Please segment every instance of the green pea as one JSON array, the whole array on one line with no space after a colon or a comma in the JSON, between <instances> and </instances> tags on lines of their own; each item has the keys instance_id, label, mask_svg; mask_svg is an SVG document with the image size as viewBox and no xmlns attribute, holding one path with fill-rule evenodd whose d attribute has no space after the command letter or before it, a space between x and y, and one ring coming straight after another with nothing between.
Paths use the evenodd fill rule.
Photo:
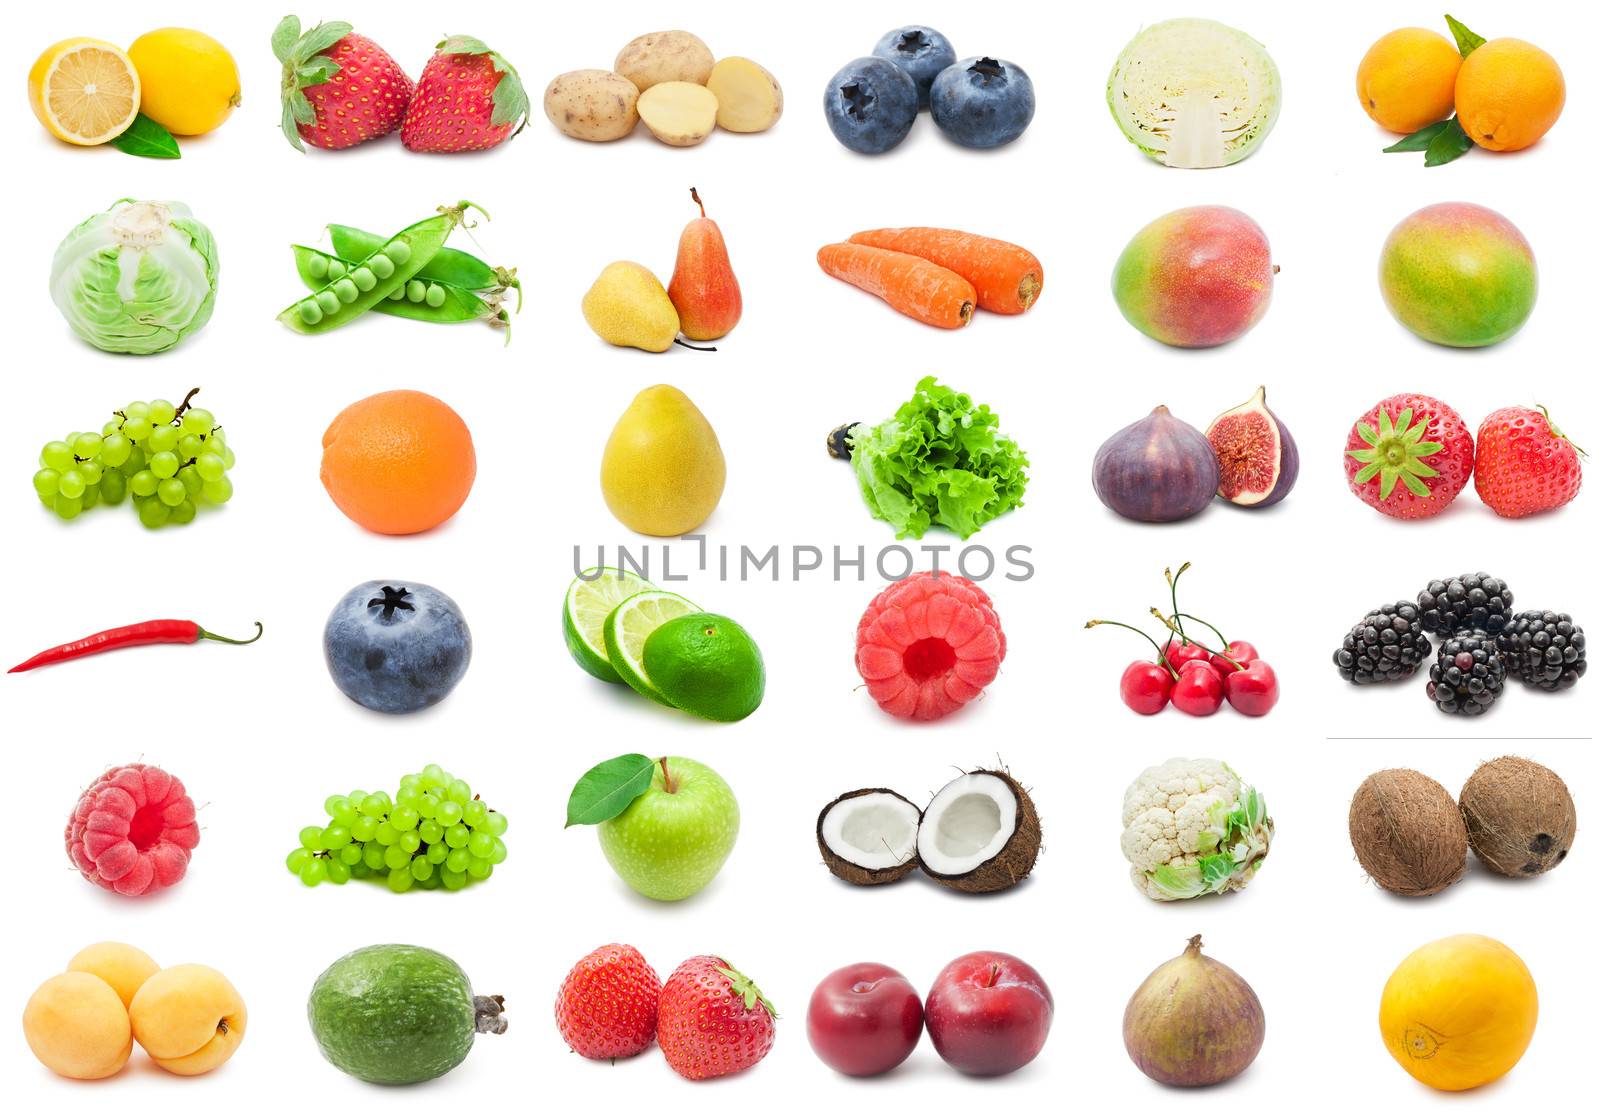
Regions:
<instances>
[{"instance_id":1,"label":"green pea","mask_svg":"<svg viewBox=\"0 0 1600 1116\"><path fill-rule=\"evenodd\" d=\"M314 298L307 298L298 304L298 310L301 320L310 325L315 325L323 319L324 315L322 310Z\"/></svg>"},{"instance_id":2,"label":"green pea","mask_svg":"<svg viewBox=\"0 0 1600 1116\"><path fill-rule=\"evenodd\" d=\"M389 256L380 252L372 255L365 263L379 279L387 279L394 273L395 263Z\"/></svg>"},{"instance_id":3,"label":"green pea","mask_svg":"<svg viewBox=\"0 0 1600 1116\"><path fill-rule=\"evenodd\" d=\"M329 279L336 280L346 275L346 268L342 260L336 259L332 259L327 262L327 272Z\"/></svg>"},{"instance_id":4,"label":"green pea","mask_svg":"<svg viewBox=\"0 0 1600 1116\"><path fill-rule=\"evenodd\" d=\"M347 277L339 280L332 285L331 289L340 301L346 304L353 303L361 293L353 281Z\"/></svg>"},{"instance_id":5,"label":"green pea","mask_svg":"<svg viewBox=\"0 0 1600 1116\"><path fill-rule=\"evenodd\" d=\"M426 294L426 285L419 280L413 279L406 284L406 296L409 301L416 303L420 303L424 301Z\"/></svg>"},{"instance_id":6,"label":"green pea","mask_svg":"<svg viewBox=\"0 0 1600 1116\"><path fill-rule=\"evenodd\" d=\"M394 289L387 297L389 301L404 301L406 296L405 288L402 286Z\"/></svg>"},{"instance_id":7,"label":"green pea","mask_svg":"<svg viewBox=\"0 0 1600 1116\"><path fill-rule=\"evenodd\" d=\"M313 255L307 262L307 268L312 278L322 280L328 276L330 262L327 257L320 255Z\"/></svg>"},{"instance_id":8,"label":"green pea","mask_svg":"<svg viewBox=\"0 0 1600 1116\"><path fill-rule=\"evenodd\" d=\"M315 300L325 315L333 315L338 313L342 305L338 296L330 290L325 289L315 296Z\"/></svg>"},{"instance_id":9,"label":"green pea","mask_svg":"<svg viewBox=\"0 0 1600 1116\"><path fill-rule=\"evenodd\" d=\"M411 248L404 240L396 238L385 246L384 253L398 266L404 266L411 257Z\"/></svg>"},{"instance_id":10,"label":"green pea","mask_svg":"<svg viewBox=\"0 0 1600 1116\"><path fill-rule=\"evenodd\" d=\"M351 272L350 277L357 287L363 292L372 290L377 285L377 276L368 267L362 266Z\"/></svg>"},{"instance_id":11,"label":"green pea","mask_svg":"<svg viewBox=\"0 0 1600 1116\"><path fill-rule=\"evenodd\" d=\"M438 308L444 304L446 297L445 289L437 284L429 284L426 290L424 301L429 307Z\"/></svg>"}]
</instances>

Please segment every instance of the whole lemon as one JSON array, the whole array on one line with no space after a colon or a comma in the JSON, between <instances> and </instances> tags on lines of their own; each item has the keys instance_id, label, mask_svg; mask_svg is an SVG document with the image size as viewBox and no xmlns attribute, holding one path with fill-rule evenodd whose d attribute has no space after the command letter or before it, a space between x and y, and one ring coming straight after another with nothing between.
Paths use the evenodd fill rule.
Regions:
<instances>
[{"instance_id":1,"label":"whole lemon","mask_svg":"<svg viewBox=\"0 0 1600 1116\"><path fill-rule=\"evenodd\" d=\"M205 33L185 28L163 28L141 35L127 50L138 73L142 89L141 112L176 135L200 135L211 131L224 122L241 100L240 81L237 66L226 48Z\"/></svg>"},{"instance_id":2,"label":"whole lemon","mask_svg":"<svg viewBox=\"0 0 1600 1116\"><path fill-rule=\"evenodd\" d=\"M1407 134L1450 116L1454 105L1456 81L1462 61L1457 47L1436 31L1413 27L1394 30L1380 38L1369 48L1359 64L1356 78L1357 92L1363 108L1374 121L1391 132Z\"/></svg>"},{"instance_id":3,"label":"whole lemon","mask_svg":"<svg viewBox=\"0 0 1600 1116\"><path fill-rule=\"evenodd\" d=\"M1460 67L1455 86L1455 107L1460 124L1475 144L1493 151L1517 151L1532 145L1548 132L1560 115L1565 103L1565 79L1553 56L1530 43L1512 38L1499 38L1485 43L1470 53Z\"/></svg>"},{"instance_id":4,"label":"whole lemon","mask_svg":"<svg viewBox=\"0 0 1600 1116\"><path fill-rule=\"evenodd\" d=\"M1392 1057L1417 1080L1440 1091L1462 1091L1497 1080L1515 1066L1531 1043L1538 1015L1537 991L1529 968L1507 945L1482 935L1464 934L1436 940L1414 951L1393 971L1382 993L1379 1018L1383 1040Z\"/></svg>"}]
</instances>

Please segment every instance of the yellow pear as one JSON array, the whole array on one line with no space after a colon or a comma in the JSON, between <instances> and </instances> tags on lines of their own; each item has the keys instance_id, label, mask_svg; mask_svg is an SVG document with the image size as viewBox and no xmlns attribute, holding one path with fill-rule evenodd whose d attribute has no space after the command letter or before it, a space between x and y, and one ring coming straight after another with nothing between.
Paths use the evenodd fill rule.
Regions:
<instances>
[{"instance_id":1,"label":"yellow pear","mask_svg":"<svg viewBox=\"0 0 1600 1116\"><path fill-rule=\"evenodd\" d=\"M673 386L655 385L640 392L618 420L605 446L601 466L601 489L609 510L627 527L642 534L663 537L678 536L695 530L709 517L719 501L725 482L725 461L717 436L707 420L686 395Z\"/></svg>"},{"instance_id":2,"label":"yellow pear","mask_svg":"<svg viewBox=\"0 0 1600 1116\"><path fill-rule=\"evenodd\" d=\"M635 262L618 261L607 265L585 295L582 304L585 319L596 334L609 344L636 348L652 352L663 352L672 346L680 329L679 316L665 288L650 270Z\"/></svg>"}]
</instances>

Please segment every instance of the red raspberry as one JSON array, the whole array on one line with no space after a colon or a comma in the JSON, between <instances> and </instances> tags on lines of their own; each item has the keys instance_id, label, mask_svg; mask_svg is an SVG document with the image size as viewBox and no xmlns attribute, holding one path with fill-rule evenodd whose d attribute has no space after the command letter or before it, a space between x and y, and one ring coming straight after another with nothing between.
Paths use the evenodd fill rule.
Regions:
<instances>
[{"instance_id":1,"label":"red raspberry","mask_svg":"<svg viewBox=\"0 0 1600 1116\"><path fill-rule=\"evenodd\" d=\"M555 1007L558 1030L571 1049L584 1057L603 1060L634 1056L649 1047L656 1037L661 981L639 951L630 945L612 944L597 948L579 961L562 982Z\"/></svg>"},{"instance_id":2,"label":"red raspberry","mask_svg":"<svg viewBox=\"0 0 1600 1116\"><path fill-rule=\"evenodd\" d=\"M968 579L944 572L922 571L887 588L871 602L857 626L856 665L871 695L885 711L899 717L924 721L941 719L977 697L996 676L1006 651L1006 640L988 594Z\"/></svg>"},{"instance_id":3,"label":"red raspberry","mask_svg":"<svg viewBox=\"0 0 1600 1116\"><path fill-rule=\"evenodd\" d=\"M81 796L68 823L65 834L67 854L84 878L106 889L128 896L145 895L175 884L184 877L192 851L200 841L194 805L180 781L157 767L132 763L103 773Z\"/></svg>"}]
</instances>

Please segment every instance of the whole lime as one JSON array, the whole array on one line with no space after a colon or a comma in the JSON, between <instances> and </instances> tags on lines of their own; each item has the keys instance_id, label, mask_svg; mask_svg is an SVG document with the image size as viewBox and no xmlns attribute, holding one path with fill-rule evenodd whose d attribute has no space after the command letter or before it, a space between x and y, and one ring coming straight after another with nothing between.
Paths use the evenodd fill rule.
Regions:
<instances>
[{"instance_id":1,"label":"whole lime","mask_svg":"<svg viewBox=\"0 0 1600 1116\"><path fill-rule=\"evenodd\" d=\"M766 675L760 650L741 625L724 616L708 613L689 613L665 622L650 634L643 647L643 663L647 677L672 705L696 715L715 721L738 721L749 715L762 703Z\"/></svg>"}]
</instances>

